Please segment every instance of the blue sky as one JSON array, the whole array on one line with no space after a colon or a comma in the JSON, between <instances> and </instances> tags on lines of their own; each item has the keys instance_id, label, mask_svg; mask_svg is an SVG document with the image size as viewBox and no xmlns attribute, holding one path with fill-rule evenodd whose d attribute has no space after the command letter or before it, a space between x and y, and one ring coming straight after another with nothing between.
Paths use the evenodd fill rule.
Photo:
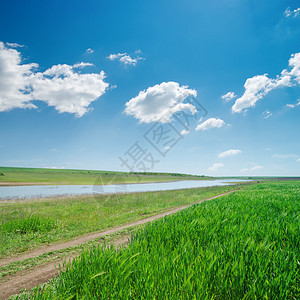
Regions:
<instances>
[{"instance_id":1,"label":"blue sky","mask_svg":"<svg viewBox=\"0 0 300 300\"><path fill-rule=\"evenodd\" d=\"M130 171L159 171L214 175L255 175L300 176L300 141L299 137L300 119L300 6L298 1L173 1L155 1L2 1L0 12L0 166L73 168ZM193 116L185 127L177 121L188 115ZM167 134L154 137L153 129ZM146 133L153 138L152 142L144 138ZM200 104L208 113L199 110Z\"/></svg>"}]
</instances>

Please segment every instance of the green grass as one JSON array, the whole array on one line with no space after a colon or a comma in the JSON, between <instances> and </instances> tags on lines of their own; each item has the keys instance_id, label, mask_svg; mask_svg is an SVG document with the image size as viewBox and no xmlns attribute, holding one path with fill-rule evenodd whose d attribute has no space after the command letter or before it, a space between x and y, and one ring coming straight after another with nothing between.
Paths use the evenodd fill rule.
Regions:
<instances>
[{"instance_id":1,"label":"green grass","mask_svg":"<svg viewBox=\"0 0 300 300\"><path fill-rule=\"evenodd\" d=\"M0 258L28 251L34 248L50 243L68 240L78 236L97 231L102 231L109 228L128 223L186 204L191 204L211 196L240 187L241 186L220 186L203 188L172 191L129 194L109 195L68 197L43 199L39 201L14 202L0 203Z\"/></svg>"},{"instance_id":2,"label":"green grass","mask_svg":"<svg viewBox=\"0 0 300 300\"><path fill-rule=\"evenodd\" d=\"M36 215L30 215L25 217L17 219L12 220L1 224L1 233L2 235L9 234L24 234L38 232L47 232L51 230L56 227L57 227L57 221L51 219L44 216Z\"/></svg>"},{"instance_id":3,"label":"green grass","mask_svg":"<svg viewBox=\"0 0 300 300\"><path fill-rule=\"evenodd\" d=\"M50 251L40 255L36 257L29 258L19 261L13 262L7 265L0 267L0 281L5 280L7 275L12 275L18 272L28 270L50 262L56 260L72 255L76 255L86 249L90 248L91 246L102 245L109 243L112 243L117 240L124 237L130 237L131 232L136 229L136 227L132 227L127 229L121 230L115 233L104 236L90 241L82 244L55 251ZM138 226L138 228L141 227L143 226Z\"/></svg>"},{"instance_id":4,"label":"green grass","mask_svg":"<svg viewBox=\"0 0 300 300\"><path fill-rule=\"evenodd\" d=\"M108 184L125 183L148 182L159 182L179 180L186 180L190 179L197 180L203 180L212 179L209 177L189 175L187 174L169 173L130 173L107 171L83 170L53 169L31 168L22 168L0 167L0 182L25 183L56 184Z\"/></svg>"},{"instance_id":5,"label":"green grass","mask_svg":"<svg viewBox=\"0 0 300 300\"><path fill-rule=\"evenodd\" d=\"M250 186L243 190L212 201L197 205L173 215L149 224L134 234L128 247L117 250L113 248L95 247L85 251L76 259L66 265L66 270L61 272L58 278L54 279L51 283L35 289L29 294L22 295L17 299L61 299L300 299L300 293L300 181L290 182L264 183Z\"/></svg>"}]
</instances>

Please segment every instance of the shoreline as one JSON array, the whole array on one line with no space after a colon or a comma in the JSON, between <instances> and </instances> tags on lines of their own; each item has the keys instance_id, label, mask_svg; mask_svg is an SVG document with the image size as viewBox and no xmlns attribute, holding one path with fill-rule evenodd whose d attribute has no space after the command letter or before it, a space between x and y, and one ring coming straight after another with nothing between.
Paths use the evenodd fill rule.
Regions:
<instances>
[{"instance_id":1,"label":"shoreline","mask_svg":"<svg viewBox=\"0 0 300 300\"><path fill-rule=\"evenodd\" d=\"M113 183L93 184L76 183L71 184L65 183L49 183L45 182L41 183L37 182L1 182L0 180L0 187L27 186L39 186L50 185L48 186L57 185L61 186L74 185L76 186L81 185L91 186L114 185L137 184L158 183L174 182L183 181L188 181L192 180L201 181L212 181L217 180L216 178L208 179L199 179L195 178L187 179L179 179L177 178L173 180L169 180L161 181L163 180L157 181L153 181L135 182Z\"/></svg>"},{"instance_id":2,"label":"shoreline","mask_svg":"<svg viewBox=\"0 0 300 300\"><path fill-rule=\"evenodd\" d=\"M29 198L25 198L9 199L10 198L2 199L0 197L0 204L9 203L29 202L42 201L70 199L74 199L82 197L92 198L93 197L99 197L116 196L130 194L152 193L162 192L175 191L179 191L189 189L197 189L201 188L216 187L220 185L213 185L213 186L185 188L181 188L168 190L144 191L127 192L111 193L102 193L104 194L96 193L89 193L77 195L61 195L42 197ZM235 186L253 184L250 182L241 182L237 183L226 183L221 186L231 186L229 185Z\"/></svg>"}]
</instances>

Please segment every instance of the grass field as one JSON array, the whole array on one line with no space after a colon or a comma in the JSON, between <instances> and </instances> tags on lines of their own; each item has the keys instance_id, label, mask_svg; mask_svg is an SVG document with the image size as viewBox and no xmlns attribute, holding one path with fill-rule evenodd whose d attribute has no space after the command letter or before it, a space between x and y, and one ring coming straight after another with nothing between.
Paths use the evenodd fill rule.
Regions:
<instances>
[{"instance_id":1,"label":"grass field","mask_svg":"<svg viewBox=\"0 0 300 300\"><path fill-rule=\"evenodd\" d=\"M193 206L181 212L149 224L134 234L128 247L117 250L113 248L95 247L85 251L62 271L58 278L29 294L30 299L230 299L300 299L300 185L299 181L265 183L249 186L243 190L212 201ZM190 194L181 193L181 197L196 197L195 191ZM18 297L18 299L27 299L28 293Z\"/></svg>"},{"instance_id":2,"label":"grass field","mask_svg":"<svg viewBox=\"0 0 300 300\"><path fill-rule=\"evenodd\" d=\"M203 180L212 179L209 177L175 173L130 173L107 171L83 170L52 169L30 168L22 168L0 167L0 184L8 182L13 183L28 183L51 184L102 184L106 184L148 182L161 182L179 180L186 180L190 179L197 180Z\"/></svg>"},{"instance_id":3,"label":"grass field","mask_svg":"<svg viewBox=\"0 0 300 300\"><path fill-rule=\"evenodd\" d=\"M203 199L234 189L242 186L221 186L219 187L212 187L172 191L128 194L110 195L68 197L52 198L32 201L0 203L0 258L6 257L10 255L21 253L48 243L67 240L82 235L92 232L99 231L148 217L159 213L182 205L194 203Z\"/></svg>"}]
</instances>

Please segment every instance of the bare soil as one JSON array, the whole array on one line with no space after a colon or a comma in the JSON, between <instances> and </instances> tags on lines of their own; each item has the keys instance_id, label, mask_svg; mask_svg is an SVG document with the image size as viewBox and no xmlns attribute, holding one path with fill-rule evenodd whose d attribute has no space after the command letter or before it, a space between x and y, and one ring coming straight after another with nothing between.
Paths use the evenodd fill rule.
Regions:
<instances>
[{"instance_id":1,"label":"bare soil","mask_svg":"<svg viewBox=\"0 0 300 300\"><path fill-rule=\"evenodd\" d=\"M58 275L57 266L64 260L71 260L77 255L73 255L66 258L56 260L46 264L38 266L35 268L18 273L7 277L5 282L0 282L0 299L7 299L11 296L18 293L25 289L28 290L38 285L46 282ZM7 265L10 263L30 258L33 258L48 252L60 250L70 247L79 245L104 236L132 227L144 224L169 215L176 213L189 207L191 205L185 205L147 218L105 231L86 235L63 243L48 245L24 254L0 260L0 267ZM116 246L124 245L128 240L128 236L123 236L112 243ZM234 192L239 190L235 190L224 193L200 201L194 204L196 204L215 199L224 195Z\"/></svg>"}]
</instances>

